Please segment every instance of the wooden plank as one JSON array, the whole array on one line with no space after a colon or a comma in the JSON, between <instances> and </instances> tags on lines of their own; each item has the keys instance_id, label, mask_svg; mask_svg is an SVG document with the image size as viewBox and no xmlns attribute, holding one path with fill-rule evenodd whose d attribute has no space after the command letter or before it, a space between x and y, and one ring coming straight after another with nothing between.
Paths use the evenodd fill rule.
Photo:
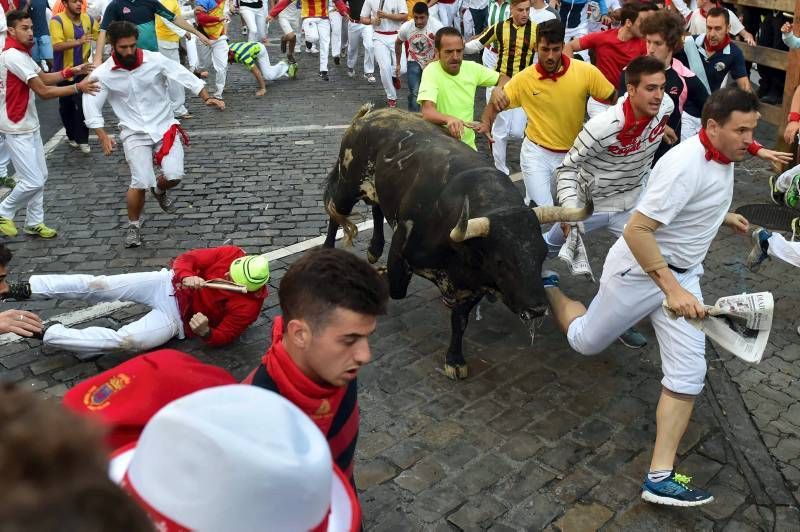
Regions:
<instances>
[{"instance_id":1,"label":"wooden plank","mask_svg":"<svg viewBox=\"0 0 800 532\"><path fill-rule=\"evenodd\" d=\"M746 60L761 65L767 66L781 70L786 70L788 62L788 52L762 46L750 46L743 42L737 42L736 45L741 49Z\"/></svg>"},{"instance_id":2,"label":"wooden plank","mask_svg":"<svg viewBox=\"0 0 800 532\"><path fill-rule=\"evenodd\" d=\"M759 111L761 114L761 119L779 127L784 126L784 120L786 115L783 112L782 107L776 105L772 105L761 103L759 107Z\"/></svg>"},{"instance_id":3,"label":"wooden plank","mask_svg":"<svg viewBox=\"0 0 800 532\"><path fill-rule=\"evenodd\" d=\"M740 6L746 6L772 10L776 10L791 13L795 12L795 0L731 0L731 3Z\"/></svg>"}]
</instances>

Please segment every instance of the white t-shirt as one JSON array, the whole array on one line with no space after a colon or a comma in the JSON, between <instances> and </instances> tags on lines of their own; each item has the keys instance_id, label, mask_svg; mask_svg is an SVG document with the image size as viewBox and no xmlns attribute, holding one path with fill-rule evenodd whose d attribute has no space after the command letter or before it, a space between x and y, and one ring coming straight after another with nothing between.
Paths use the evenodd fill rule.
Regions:
<instances>
[{"instance_id":1,"label":"white t-shirt","mask_svg":"<svg viewBox=\"0 0 800 532\"><path fill-rule=\"evenodd\" d=\"M9 49L0 53L0 105L0 131L7 134L22 134L36 132L39 128L39 122L35 102L35 95L28 85L28 81L38 75L41 69L29 54L16 49Z\"/></svg>"},{"instance_id":2,"label":"white t-shirt","mask_svg":"<svg viewBox=\"0 0 800 532\"><path fill-rule=\"evenodd\" d=\"M642 214L663 224L654 234L662 255L668 264L680 268L689 268L702 263L713 240L722 224L731 204L734 184L734 164L723 164L705 159L705 149L697 136L693 136L670 150L661 158L651 172L646 188L636 208Z\"/></svg>"},{"instance_id":3,"label":"white t-shirt","mask_svg":"<svg viewBox=\"0 0 800 532\"><path fill-rule=\"evenodd\" d=\"M706 34L706 19L700 12L699 8L692 11L687 26L687 32L691 35ZM732 35L737 35L745 29L745 28L735 13L728 9L730 21L729 34Z\"/></svg>"},{"instance_id":4,"label":"white t-shirt","mask_svg":"<svg viewBox=\"0 0 800 532\"><path fill-rule=\"evenodd\" d=\"M413 19L402 24L398 32L398 40L407 43L407 48L408 60L416 62L423 68L433 60L435 53L435 35L438 30L442 28L442 24L435 18L429 17L425 28L417 28Z\"/></svg>"},{"instance_id":5,"label":"white t-shirt","mask_svg":"<svg viewBox=\"0 0 800 532\"><path fill-rule=\"evenodd\" d=\"M386 13L395 14L402 13L407 15L407 6L405 0L365 0L361 13L361 17L376 18L378 10ZM373 27L375 31L382 32L396 32L405 21L398 21L390 20L384 17L378 26Z\"/></svg>"},{"instance_id":6,"label":"white t-shirt","mask_svg":"<svg viewBox=\"0 0 800 532\"><path fill-rule=\"evenodd\" d=\"M531 7L529 11L529 18L537 24L544 22L548 20L557 19L555 13L546 7L538 9Z\"/></svg>"}]
</instances>

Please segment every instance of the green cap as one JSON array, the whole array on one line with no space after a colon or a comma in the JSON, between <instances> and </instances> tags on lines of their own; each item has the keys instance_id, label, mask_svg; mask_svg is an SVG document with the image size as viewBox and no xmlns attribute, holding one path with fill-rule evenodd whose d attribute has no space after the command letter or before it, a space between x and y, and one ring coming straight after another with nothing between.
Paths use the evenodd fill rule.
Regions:
<instances>
[{"instance_id":1,"label":"green cap","mask_svg":"<svg viewBox=\"0 0 800 532\"><path fill-rule=\"evenodd\" d=\"M237 259L232 262L229 270L232 281L239 285L246 287L248 291L254 292L263 287L269 281L269 263L266 257L262 255L249 255Z\"/></svg>"}]
</instances>

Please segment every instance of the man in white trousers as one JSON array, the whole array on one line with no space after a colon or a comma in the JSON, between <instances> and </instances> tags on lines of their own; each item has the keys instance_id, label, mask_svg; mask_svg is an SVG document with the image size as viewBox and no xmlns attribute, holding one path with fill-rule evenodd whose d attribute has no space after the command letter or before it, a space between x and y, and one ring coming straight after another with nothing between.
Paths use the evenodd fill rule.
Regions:
<instances>
[{"instance_id":1,"label":"man in white trousers","mask_svg":"<svg viewBox=\"0 0 800 532\"><path fill-rule=\"evenodd\" d=\"M363 73L364 78L370 83L375 83L376 79L374 75L374 55L373 28L371 24L362 24L360 14L364 5L364 0L348 0L348 4L350 12L348 26L347 59L347 75L352 78L355 77L355 66L358 59L359 47L363 46L364 50Z\"/></svg>"},{"instance_id":2,"label":"man in white trousers","mask_svg":"<svg viewBox=\"0 0 800 532\"><path fill-rule=\"evenodd\" d=\"M67 299L91 302L114 301L130 301L150 307L150 311L139 319L116 330L100 327L77 329L52 322L38 336L45 346L73 351L81 358L111 352L142 352L161 345L174 337L197 336L210 346L222 346L234 340L257 319L267 292L266 284L269 278L269 261L262 255L246 255L243 249L233 246L191 250L176 257L169 269L107 276L77 275L33 275L26 281L10 284L4 297L17 300L36 299ZM232 291L208 287L204 283L212 280L221 281L242 291Z\"/></svg>"},{"instance_id":3,"label":"man in white trousers","mask_svg":"<svg viewBox=\"0 0 800 532\"><path fill-rule=\"evenodd\" d=\"M179 42L182 37L186 38L188 43L192 35L162 17L156 16L156 31L159 52L174 63L180 64ZM179 83L169 79L168 84L168 93L172 105L174 116L179 119L187 119L192 117L185 105L185 88ZM178 0L162 0L162 4L175 15L182 15Z\"/></svg>"},{"instance_id":4,"label":"man in white trousers","mask_svg":"<svg viewBox=\"0 0 800 532\"><path fill-rule=\"evenodd\" d=\"M395 76L394 60L395 52L395 43L400 26L408 19L406 0L366 0L361 11L361 24L370 24L373 28L373 39L375 59L378 64L381 80L387 99L387 106L396 108L397 102L397 90L400 86L400 78ZM406 71L405 65L401 65L401 73Z\"/></svg>"},{"instance_id":5,"label":"man in white trousers","mask_svg":"<svg viewBox=\"0 0 800 532\"><path fill-rule=\"evenodd\" d=\"M208 40L208 44L202 43L198 51L200 63L205 66L212 64L215 72L215 89L213 95L217 100L222 99L226 81L228 61L228 49L227 26L229 20L226 8L226 0L195 0L195 14L200 30Z\"/></svg>"},{"instance_id":6,"label":"man in white trousers","mask_svg":"<svg viewBox=\"0 0 800 532\"><path fill-rule=\"evenodd\" d=\"M343 15L337 11L333 0L328 0L328 7L329 19L331 27L331 40L330 49L335 65L340 65L341 59L342 47L343 24L345 24L349 17Z\"/></svg>"},{"instance_id":7,"label":"man in white trousers","mask_svg":"<svg viewBox=\"0 0 800 532\"><path fill-rule=\"evenodd\" d=\"M696 398L702 392L706 373L705 335L682 318L697 319L706 316L700 285L704 259L722 224L740 233L747 233L749 223L744 217L729 212L734 188L734 162L746 158L758 120L759 102L755 95L737 88L726 88L712 94L704 105L701 132L667 152L652 170L645 190L626 226L623 235L610 249L604 265L599 291L587 310L580 302L569 299L558 288L558 275L543 271L545 287L557 324L566 335L570 346L580 354L591 355L604 351L624 330L648 316L658 337L662 374L660 397L656 411L656 438L649 469L642 486L641 499L656 504L686 507L707 504L715 499L709 492L691 486L690 477L674 471L677 449L689 423ZM680 318L672 319L664 312L664 304Z\"/></svg>"},{"instance_id":8,"label":"man in white trousers","mask_svg":"<svg viewBox=\"0 0 800 532\"><path fill-rule=\"evenodd\" d=\"M0 93L0 132L5 138L5 143L19 178L15 187L0 204L0 233L11 238L19 233L13 219L19 209L26 208L25 233L43 238L54 238L58 232L44 224L44 187L48 176L38 116L35 104L35 94L45 100L76 94L80 92L96 92L99 88L97 83L87 78L76 84L58 87L52 86L76 75L89 74L92 66L85 64L51 73L44 73L32 58L30 52L34 42L32 20L27 12L15 10L6 13L8 30L4 51L0 55L0 79L3 89Z\"/></svg>"},{"instance_id":9,"label":"man in white trousers","mask_svg":"<svg viewBox=\"0 0 800 532\"><path fill-rule=\"evenodd\" d=\"M119 121L120 138L131 172L131 182L126 197L129 223L124 240L125 247L137 247L141 245L140 219L148 189L152 192L164 212L175 213L175 207L166 190L177 186L184 175L183 144L188 144L188 137L174 116L167 92L167 81L173 79L198 96L208 105L223 110L225 106L221 100L209 97L203 82L185 68L170 61L159 53L137 49L138 28L129 22L115 22L108 26L108 37L113 49L112 56L93 72L91 78L100 81L100 91L94 95L85 95L83 101L86 126L96 132L105 156L111 155L116 143L104 130L103 107L107 99ZM161 168L156 176L156 166Z\"/></svg>"},{"instance_id":10,"label":"man in white trousers","mask_svg":"<svg viewBox=\"0 0 800 532\"><path fill-rule=\"evenodd\" d=\"M247 40L251 42L262 42L266 37L266 19L267 13L266 0L239 0L239 13L247 28Z\"/></svg>"},{"instance_id":11,"label":"man in white trousers","mask_svg":"<svg viewBox=\"0 0 800 532\"><path fill-rule=\"evenodd\" d=\"M245 68L249 70L259 85L259 89L255 93L256 98L266 95L266 82L286 78L296 78L297 64L288 64L284 61L280 61L274 65L270 64L268 53L264 43L244 41L231 43L229 47L229 62L242 64Z\"/></svg>"},{"instance_id":12,"label":"man in white trousers","mask_svg":"<svg viewBox=\"0 0 800 532\"><path fill-rule=\"evenodd\" d=\"M440 21L443 27L455 27L455 21L461 0L439 0L429 4L429 13Z\"/></svg>"}]
</instances>

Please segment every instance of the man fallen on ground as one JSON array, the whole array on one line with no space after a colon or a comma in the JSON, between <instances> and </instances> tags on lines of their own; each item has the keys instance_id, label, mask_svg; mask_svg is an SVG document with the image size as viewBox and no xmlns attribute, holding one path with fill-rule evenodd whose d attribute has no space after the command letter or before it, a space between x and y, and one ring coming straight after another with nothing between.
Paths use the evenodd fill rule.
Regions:
<instances>
[{"instance_id":1,"label":"man fallen on ground","mask_svg":"<svg viewBox=\"0 0 800 532\"><path fill-rule=\"evenodd\" d=\"M284 61L280 61L274 65L270 65L268 53L263 43L246 41L230 43L228 51L228 62L241 64L250 71L260 88L254 93L257 98L266 95L266 81L272 81L284 78L296 78L297 63L288 64Z\"/></svg>"},{"instance_id":2,"label":"man fallen on ground","mask_svg":"<svg viewBox=\"0 0 800 532\"><path fill-rule=\"evenodd\" d=\"M117 351L140 352L162 345L174 337L197 336L210 346L223 346L235 340L257 319L268 290L265 286L269 278L268 260L263 256L249 255L235 245L215 248L193 250L178 256L173 262L171 269L106 276L74 274L68 275L33 275L26 281L11 284L5 296L16 300L53 298L82 300L93 303L105 301L130 301L150 307L150 311L139 319L116 330L100 327L77 329L54 323L48 326L41 335L44 346L76 352L80 358ZM247 289L243 293L204 286L212 279Z\"/></svg>"},{"instance_id":3,"label":"man fallen on ground","mask_svg":"<svg viewBox=\"0 0 800 532\"><path fill-rule=\"evenodd\" d=\"M327 437L334 461L352 482L353 460L358 433L359 415L357 400L357 377L359 370L372 359L367 338L374 332L378 316L386 312L388 293L385 283L368 263L345 251L334 249L321 249L306 254L291 266L281 280L279 297L282 315L274 320L271 344L261 363L245 382L279 393L304 411Z\"/></svg>"},{"instance_id":4,"label":"man fallen on ground","mask_svg":"<svg viewBox=\"0 0 800 532\"><path fill-rule=\"evenodd\" d=\"M12 333L25 337L30 337L36 334L40 334L42 329L42 321L39 316L29 311L10 309L0 312L0 334ZM0 297L6 297L9 287L6 280L7 272L7 268L13 256L12 252L3 244L0 244Z\"/></svg>"}]
</instances>

